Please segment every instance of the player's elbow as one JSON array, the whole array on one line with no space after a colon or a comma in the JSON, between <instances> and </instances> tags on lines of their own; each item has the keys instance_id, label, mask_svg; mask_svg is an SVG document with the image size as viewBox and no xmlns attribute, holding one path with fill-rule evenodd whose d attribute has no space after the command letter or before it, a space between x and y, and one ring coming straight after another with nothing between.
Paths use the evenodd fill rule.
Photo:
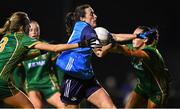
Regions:
<instances>
[{"instance_id":1,"label":"player's elbow","mask_svg":"<svg viewBox=\"0 0 180 109\"><path fill-rule=\"evenodd\" d=\"M106 53L99 51L97 53L96 51L96 56L100 58L102 58Z\"/></svg>"},{"instance_id":2,"label":"player's elbow","mask_svg":"<svg viewBox=\"0 0 180 109\"><path fill-rule=\"evenodd\" d=\"M102 58L104 56L101 54L95 56L98 56L96 57Z\"/></svg>"}]
</instances>

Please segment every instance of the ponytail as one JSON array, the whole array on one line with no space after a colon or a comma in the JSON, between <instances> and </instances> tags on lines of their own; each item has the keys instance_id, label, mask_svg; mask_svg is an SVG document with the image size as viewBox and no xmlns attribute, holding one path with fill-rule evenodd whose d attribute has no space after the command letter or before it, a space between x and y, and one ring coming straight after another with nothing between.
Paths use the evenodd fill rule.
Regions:
<instances>
[{"instance_id":1,"label":"ponytail","mask_svg":"<svg viewBox=\"0 0 180 109\"><path fill-rule=\"evenodd\" d=\"M70 13L67 13L65 21L66 31L68 36L70 36L73 30L74 25L76 20L75 19L74 13L72 12L68 12Z\"/></svg>"},{"instance_id":2,"label":"ponytail","mask_svg":"<svg viewBox=\"0 0 180 109\"><path fill-rule=\"evenodd\" d=\"M66 31L68 35L69 36L70 36L73 30L73 28L75 24L76 21L80 21L81 16L82 17L85 17L86 12L85 14L85 9L90 7L90 5L88 4L83 4L85 5L81 5L77 7L76 8L74 12L71 12L67 13L65 21Z\"/></svg>"},{"instance_id":3,"label":"ponytail","mask_svg":"<svg viewBox=\"0 0 180 109\"><path fill-rule=\"evenodd\" d=\"M11 21L8 19L4 25L3 28L0 28L0 35L4 34L5 32L9 31L9 26L10 28Z\"/></svg>"}]
</instances>

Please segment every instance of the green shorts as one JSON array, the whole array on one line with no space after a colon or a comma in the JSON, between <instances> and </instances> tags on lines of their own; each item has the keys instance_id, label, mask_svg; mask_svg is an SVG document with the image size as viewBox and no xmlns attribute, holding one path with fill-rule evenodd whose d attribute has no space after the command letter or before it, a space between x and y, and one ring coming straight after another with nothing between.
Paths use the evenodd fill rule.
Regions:
<instances>
[{"instance_id":1,"label":"green shorts","mask_svg":"<svg viewBox=\"0 0 180 109\"><path fill-rule=\"evenodd\" d=\"M161 90L154 90L154 92L151 88L150 90L144 87L142 88L141 84L137 84L134 90L137 94L145 98L145 99L149 99L153 102L158 105L163 106L167 104L167 100L169 95L168 89L167 88L165 92L164 90L162 94Z\"/></svg>"},{"instance_id":2,"label":"green shorts","mask_svg":"<svg viewBox=\"0 0 180 109\"><path fill-rule=\"evenodd\" d=\"M1 100L7 97L13 96L17 94L19 91L11 81L5 81L1 79L0 80L0 98Z\"/></svg>"},{"instance_id":3,"label":"green shorts","mask_svg":"<svg viewBox=\"0 0 180 109\"><path fill-rule=\"evenodd\" d=\"M30 88L29 87L28 92L33 91L39 91L45 99L47 99L51 97L54 93L59 92L59 89L55 88L47 87L43 87L39 88L35 87L34 88Z\"/></svg>"},{"instance_id":4,"label":"green shorts","mask_svg":"<svg viewBox=\"0 0 180 109\"><path fill-rule=\"evenodd\" d=\"M47 99L53 95L54 93L59 92L60 92L58 84L53 82L52 84L52 81L47 82L45 85L45 83L43 84L37 84L39 83L35 84L28 84L28 86L26 82L27 87L26 85L26 91L27 93L34 90L35 91L39 91L45 99Z\"/></svg>"}]
</instances>

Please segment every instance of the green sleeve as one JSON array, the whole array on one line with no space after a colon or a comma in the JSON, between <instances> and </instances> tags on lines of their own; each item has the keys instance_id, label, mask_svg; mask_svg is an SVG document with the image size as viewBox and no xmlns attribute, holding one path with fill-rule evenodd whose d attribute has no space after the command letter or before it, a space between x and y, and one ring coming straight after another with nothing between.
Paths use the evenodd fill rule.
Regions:
<instances>
[{"instance_id":1,"label":"green sleeve","mask_svg":"<svg viewBox=\"0 0 180 109\"><path fill-rule=\"evenodd\" d=\"M34 39L28 36L24 36L23 38L23 42L22 42L24 46L30 48L36 44L37 44L38 40L36 39Z\"/></svg>"}]
</instances>

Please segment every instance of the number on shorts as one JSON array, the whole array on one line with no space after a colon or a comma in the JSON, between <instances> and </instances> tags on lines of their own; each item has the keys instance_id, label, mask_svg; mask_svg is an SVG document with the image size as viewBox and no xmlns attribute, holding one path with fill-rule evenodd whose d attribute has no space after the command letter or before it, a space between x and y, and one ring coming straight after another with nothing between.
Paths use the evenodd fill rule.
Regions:
<instances>
[{"instance_id":1,"label":"number on shorts","mask_svg":"<svg viewBox=\"0 0 180 109\"><path fill-rule=\"evenodd\" d=\"M5 46L7 43L8 42L8 38L7 37L3 37L1 41L0 42L0 52L2 52L4 50Z\"/></svg>"}]
</instances>

